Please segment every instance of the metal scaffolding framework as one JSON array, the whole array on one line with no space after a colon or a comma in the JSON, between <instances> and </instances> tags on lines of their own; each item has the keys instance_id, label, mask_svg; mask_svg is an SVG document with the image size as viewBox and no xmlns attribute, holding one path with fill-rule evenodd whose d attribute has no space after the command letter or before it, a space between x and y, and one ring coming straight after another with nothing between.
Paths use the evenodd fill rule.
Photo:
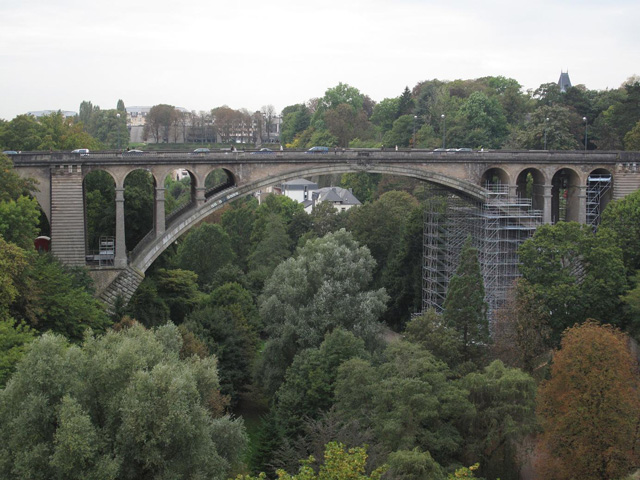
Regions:
<instances>
[{"instance_id":1,"label":"metal scaffolding framework","mask_svg":"<svg viewBox=\"0 0 640 480\"><path fill-rule=\"evenodd\" d=\"M609 194L612 187L612 176L609 174L591 174L588 178L586 196L586 204L587 210L586 212L587 224L592 226L595 229L600 224L601 214L606 204L606 199Z\"/></svg>"},{"instance_id":2,"label":"metal scaffolding framework","mask_svg":"<svg viewBox=\"0 0 640 480\"><path fill-rule=\"evenodd\" d=\"M518 246L531 236L542 220L542 212L532 209L531 198L510 198L507 185L492 184L486 186L489 193L484 203L474 203L444 190L435 190L426 210L424 218L423 263L423 311L433 307L438 313L442 311L449 281L456 273L462 248L467 237L471 236L473 246L478 249L478 258L483 276L486 300L489 307L489 316L504 304L508 290L519 275L517 250Z\"/></svg>"}]
</instances>

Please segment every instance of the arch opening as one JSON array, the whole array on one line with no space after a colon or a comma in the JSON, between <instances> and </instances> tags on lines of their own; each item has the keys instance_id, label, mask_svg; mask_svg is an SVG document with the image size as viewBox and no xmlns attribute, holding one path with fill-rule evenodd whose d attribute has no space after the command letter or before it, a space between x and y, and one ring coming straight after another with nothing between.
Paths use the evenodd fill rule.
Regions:
<instances>
[{"instance_id":1,"label":"arch opening","mask_svg":"<svg viewBox=\"0 0 640 480\"><path fill-rule=\"evenodd\" d=\"M497 168L491 168L484 172L481 178L480 186L492 192L495 193L508 193L509 179L509 175L503 169Z\"/></svg>"},{"instance_id":2,"label":"arch opening","mask_svg":"<svg viewBox=\"0 0 640 480\"><path fill-rule=\"evenodd\" d=\"M176 212L180 211L188 205L195 203L195 190L196 182L193 173L186 169L176 169L166 176L163 182L165 193L164 199L165 203L165 217L166 221L170 221L176 214Z\"/></svg>"},{"instance_id":3,"label":"arch opening","mask_svg":"<svg viewBox=\"0 0 640 480\"><path fill-rule=\"evenodd\" d=\"M553 224L562 221L579 221L579 199L580 185L578 173L568 168L564 168L556 172L552 180L552 199L551 220Z\"/></svg>"},{"instance_id":4,"label":"arch opening","mask_svg":"<svg viewBox=\"0 0 640 480\"><path fill-rule=\"evenodd\" d=\"M135 169L128 173L123 183L124 189L125 235L125 242L127 251L131 251L142 239L154 229L156 185L155 177L147 170L143 169Z\"/></svg>"},{"instance_id":5,"label":"arch opening","mask_svg":"<svg viewBox=\"0 0 640 480\"><path fill-rule=\"evenodd\" d=\"M235 178L231 172L222 168L211 170L205 179L205 200L225 189L230 188L236 185Z\"/></svg>"},{"instance_id":6,"label":"arch opening","mask_svg":"<svg viewBox=\"0 0 640 480\"><path fill-rule=\"evenodd\" d=\"M116 195L115 191L116 185L115 181L111 174L104 170L93 170L86 175L83 180L84 211L85 217L85 258L87 263L91 265L108 266L113 265L115 254L116 215L115 202Z\"/></svg>"},{"instance_id":7,"label":"arch opening","mask_svg":"<svg viewBox=\"0 0 640 480\"><path fill-rule=\"evenodd\" d=\"M524 170L518 175L516 183L516 196L521 199L528 199L531 203L532 208L536 210L544 210L544 183L545 185L544 175L538 170L533 168L529 168Z\"/></svg>"}]
</instances>

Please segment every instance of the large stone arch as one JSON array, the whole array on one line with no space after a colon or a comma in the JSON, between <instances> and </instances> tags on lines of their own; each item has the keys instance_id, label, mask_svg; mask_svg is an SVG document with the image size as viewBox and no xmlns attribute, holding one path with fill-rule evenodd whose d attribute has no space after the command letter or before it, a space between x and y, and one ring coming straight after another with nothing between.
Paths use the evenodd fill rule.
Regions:
<instances>
[{"instance_id":1,"label":"large stone arch","mask_svg":"<svg viewBox=\"0 0 640 480\"><path fill-rule=\"evenodd\" d=\"M534 168L525 168L519 172L516 178L516 197L523 199L529 199L533 209L543 211L544 209L544 200L545 190L544 188L547 183L544 173L540 169Z\"/></svg>"},{"instance_id":2,"label":"large stone arch","mask_svg":"<svg viewBox=\"0 0 640 480\"><path fill-rule=\"evenodd\" d=\"M584 197L583 190L586 189L585 183L581 179L579 172L570 167L563 167L556 170L553 175L551 181L552 188L551 193L551 221L554 224L560 221L580 221L584 208L581 204Z\"/></svg>"},{"instance_id":3,"label":"large stone arch","mask_svg":"<svg viewBox=\"0 0 640 480\"><path fill-rule=\"evenodd\" d=\"M500 193L508 193L508 187L512 184L511 177L507 171L500 167L492 167L485 170L482 175L480 181L480 185L485 189Z\"/></svg>"},{"instance_id":4,"label":"large stone arch","mask_svg":"<svg viewBox=\"0 0 640 480\"><path fill-rule=\"evenodd\" d=\"M85 222L85 236L86 260L89 265L112 265L113 261L112 255L114 251L114 243L116 226L115 209L116 196L115 189L117 185L117 179L109 169L97 167L83 171L82 183L83 197L83 206ZM90 204L93 197L90 197L91 190L87 183L91 181L92 177L102 174L111 179L113 190L113 195L105 198L101 195L106 193L101 187L96 190L102 190L100 197L111 203L112 211L110 210L108 205L102 205L94 203ZM95 231L91 228L98 225L92 225L92 220L100 225L99 230ZM92 213L97 218L90 219ZM94 209L99 206L98 212Z\"/></svg>"},{"instance_id":5,"label":"large stone arch","mask_svg":"<svg viewBox=\"0 0 640 480\"><path fill-rule=\"evenodd\" d=\"M207 198L205 203L182 213L178 218L166 226L164 233L145 245L135 253L131 260L132 267L141 272L145 272L162 252L177 239L206 217L231 201L251 194L266 187L297 178L334 173L347 173L361 171L372 173L407 176L439 185L447 189L453 190L464 197L483 202L486 198L486 189L466 181L447 176L439 173L404 167L398 167L391 165L372 165L367 168L358 168L352 165L341 164L332 166L323 166L294 170L283 173L241 186L234 185L222 190Z\"/></svg>"}]
</instances>

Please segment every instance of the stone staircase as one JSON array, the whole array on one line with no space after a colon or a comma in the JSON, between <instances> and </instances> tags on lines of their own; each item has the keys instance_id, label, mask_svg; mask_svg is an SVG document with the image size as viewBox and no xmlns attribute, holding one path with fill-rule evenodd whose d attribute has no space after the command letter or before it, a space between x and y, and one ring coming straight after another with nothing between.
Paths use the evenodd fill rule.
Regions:
<instances>
[{"instance_id":1,"label":"stone staircase","mask_svg":"<svg viewBox=\"0 0 640 480\"><path fill-rule=\"evenodd\" d=\"M85 265L85 228L83 186L83 179L80 165L55 166L51 171L51 236L52 240L51 249L52 253L64 263L68 265Z\"/></svg>"},{"instance_id":2,"label":"stone staircase","mask_svg":"<svg viewBox=\"0 0 640 480\"><path fill-rule=\"evenodd\" d=\"M144 273L131 266L124 268L119 274L100 295L100 299L107 305L107 310L110 314L114 312L118 296L125 306L126 305L144 278Z\"/></svg>"}]
</instances>

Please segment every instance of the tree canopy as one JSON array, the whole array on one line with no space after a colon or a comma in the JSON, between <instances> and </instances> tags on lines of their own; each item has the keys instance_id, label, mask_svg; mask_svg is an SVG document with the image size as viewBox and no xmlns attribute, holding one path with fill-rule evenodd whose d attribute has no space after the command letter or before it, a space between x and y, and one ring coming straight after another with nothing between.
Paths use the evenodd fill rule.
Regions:
<instances>
[{"instance_id":1,"label":"tree canopy","mask_svg":"<svg viewBox=\"0 0 640 480\"><path fill-rule=\"evenodd\" d=\"M47 334L35 341L4 390L0 391L0 431L4 440L0 448L0 473L3 478L72 478L121 479L197 477L225 478L245 443L242 422L218 415L219 399L217 370L214 358L191 357L180 361L179 353L182 341L177 328L169 324L151 332L138 325L98 337L86 336L82 345L72 346L61 336Z\"/></svg>"},{"instance_id":2,"label":"tree canopy","mask_svg":"<svg viewBox=\"0 0 640 480\"><path fill-rule=\"evenodd\" d=\"M538 410L544 431L540 440L545 454L541 459L543 476L552 479L613 479L622 478L638 466L639 456L637 448L640 413L639 379L636 360L629 350L628 338L615 328L592 321L567 329L563 336L560 350L555 353L550 378L540 386L538 398Z\"/></svg>"}]
</instances>

